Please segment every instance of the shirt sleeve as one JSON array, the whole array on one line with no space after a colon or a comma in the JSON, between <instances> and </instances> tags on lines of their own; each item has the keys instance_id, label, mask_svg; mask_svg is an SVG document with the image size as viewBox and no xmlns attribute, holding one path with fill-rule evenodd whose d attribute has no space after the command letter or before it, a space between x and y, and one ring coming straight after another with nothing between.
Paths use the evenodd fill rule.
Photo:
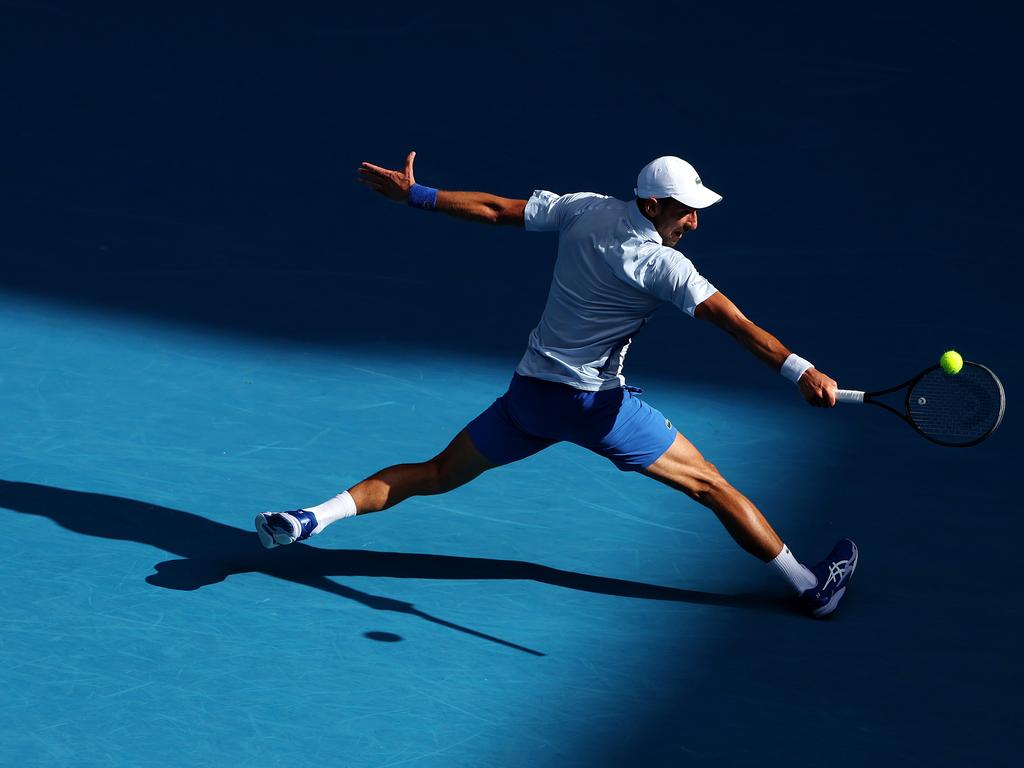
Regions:
<instances>
[{"instance_id":1,"label":"shirt sleeve","mask_svg":"<svg viewBox=\"0 0 1024 768\"><path fill-rule=\"evenodd\" d=\"M595 203L607 199L607 196L587 192L562 195L543 190L535 190L528 201L524 214L525 228L530 231L550 231L562 229L576 216Z\"/></svg>"},{"instance_id":2,"label":"shirt sleeve","mask_svg":"<svg viewBox=\"0 0 1024 768\"><path fill-rule=\"evenodd\" d=\"M649 261L647 272L644 278L645 287L654 295L693 316L697 306L717 292L717 288L699 273L691 261L674 249L661 247L656 255Z\"/></svg>"}]
</instances>

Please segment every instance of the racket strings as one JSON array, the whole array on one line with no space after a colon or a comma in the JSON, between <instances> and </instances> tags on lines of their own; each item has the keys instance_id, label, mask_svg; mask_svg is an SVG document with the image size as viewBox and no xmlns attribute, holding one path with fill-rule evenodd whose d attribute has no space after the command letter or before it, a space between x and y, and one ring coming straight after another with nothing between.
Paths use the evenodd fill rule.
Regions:
<instances>
[{"instance_id":1,"label":"racket strings","mask_svg":"<svg viewBox=\"0 0 1024 768\"><path fill-rule=\"evenodd\" d=\"M981 439L998 426L1004 408L1004 398L1002 388L995 376L981 366L967 364L958 375L948 375L940 370L933 370L923 376L910 390L907 402L907 413L919 430L927 436L940 442L958 445L968 444Z\"/></svg>"}]
</instances>

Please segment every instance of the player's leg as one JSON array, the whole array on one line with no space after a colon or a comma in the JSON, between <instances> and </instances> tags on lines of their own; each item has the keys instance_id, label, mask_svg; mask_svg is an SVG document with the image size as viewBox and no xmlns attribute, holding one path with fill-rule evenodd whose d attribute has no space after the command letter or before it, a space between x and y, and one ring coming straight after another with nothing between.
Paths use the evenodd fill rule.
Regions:
<instances>
[{"instance_id":1,"label":"player's leg","mask_svg":"<svg viewBox=\"0 0 1024 768\"><path fill-rule=\"evenodd\" d=\"M714 466L658 411L635 395L632 387L587 394L588 406L579 422L575 441L607 457L624 471L638 471L680 490L713 510L733 537L745 550L767 562L773 560L784 548L781 540L755 506L725 480Z\"/></svg>"},{"instance_id":2,"label":"player's leg","mask_svg":"<svg viewBox=\"0 0 1024 768\"><path fill-rule=\"evenodd\" d=\"M836 607L856 566L857 552L852 540L842 540L826 560L810 569L798 562L756 506L725 479L718 470L658 411L627 390L597 393L574 441L607 457L623 471L638 471L683 492L712 510L741 547L777 570L803 598L809 610L817 616L827 615Z\"/></svg>"},{"instance_id":3,"label":"player's leg","mask_svg":"<svg viewBox=\"0 0 1024 768\"><path fill-rule=\"evenodd\" d=\"M783 542L759 510L750 500L728 483L715 466L706 460L693 444L680 433L676 433L674 441L661 457L640 472L681 491L713 511L736 542L745 550L765 562L770 562L783 550Z\"/></svg>"},{"instance_id":4,"label":"player's leg","mask_svg":"<svg viewBox=\"0 0 1024 768\"><path fill-rule=\"evenodd\" d=\"M555 440L540 437L523 431L509 414L509 402L515 398L511 389L466 426L440 454L424 462L398 464L382 469L349 489L318 505L288 512L264 512L255 517L255 527L263 545L269 548L304 540L321 533L328 526L339 520L389 508L410 497L446 493L472 480L488 469L520 460L552 444Z\"/></svg>"},{"instance_id":5,"label":"player's leg","mask_svg":"<svg viewBox=\"0 0 1024 768\"><path fill-rule=\"evenodd\" d=\"M706 460L684 436L678 433L669 448L654 462L640 471L644 474L681 491L713 511L733 538L742 548L775 568L801 596L806 610L817 617L823 617L834 611L844 594L857 563L858 553L856 545L849 539L841 540L825 560L809 568L795 558L756 506L725 479L714 465Z\"/></svg>"},{"instance_id":6,"label":"player's leg","mask_svg":"<svg viewBox=\"0 0 1024 768\"><path fill-rule=\"evenodd\" d=\"M467 483L496 465L478 451L469 436L468 430L464 428L441 453L427 461L419 463L399 464L383 469L346 491L352 496L358 515L384 510L412 496L443 494Z\"/></svg>"},{"instance_id":7,"label":"player's leg","mask_svg":"<svg viewBox=\"0 0 1024 768\"><path fill-rule=\"evenodd\" d=\"M397 464L380 470L349 489L317 505L289 512L261 513L255 520L256 529L264 546L268 548L300 541L319 534L328 526L342 519L387 509L410 497L445 493L468 482L495 465L478 451L464 427L441 453L424 462Z\"/></svg>"}]
</instances>

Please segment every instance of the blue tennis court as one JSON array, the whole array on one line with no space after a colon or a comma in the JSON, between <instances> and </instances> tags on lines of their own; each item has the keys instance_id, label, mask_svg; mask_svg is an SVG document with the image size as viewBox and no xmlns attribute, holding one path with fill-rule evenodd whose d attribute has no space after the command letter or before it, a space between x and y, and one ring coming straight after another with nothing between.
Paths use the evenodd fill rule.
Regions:
<instances>
[{"instance_id":1,"label":"blue tennis court","mask_svg":"<svg viewBox=\"0 0 1024 768\"><path fill-rule=\"evenodd\" d=\"M635 83L622 63L602 57L636 15L598 4L588 15L554 8L546 25L485 19L454 8L341 11L329 5L248 14L8 2L0 7L12 116L0 130L11 153L3 182L0 409L7 436L0 444L0 661L1 763L30 766L330 766L1013 765L1022 730L1021 605L1014 592L1022 527L1014 479L1021 445L1013 398L1019 389L1015 189L1020 108L992 103L1007 79L1011 50L998 23L889 17L875 25L828 15L732 26L724 15L702 10L691 21L722 61L649 131L595 117L600 96ZM823 623L801 616L784 584L736 546L712 514L683 495L563 443L445 495L413 499L392 510L340 522L310 542L264 551L251 527L254 513L316 503L388 464L427 459L504 390L543 303L556 244L547 236L487 229L385 204L350 180L361 159L395 163L412 147L437 185L524 195L537 186L626 194L639 163L680 144L693 149L725 198L683 248L746 312L850 386L881 387L908 377L952 345L1000 372L1011 405L993 439L965 451L933 447L886 413L813 409L726 337L678 313L659 313L632 350L626 377L767 514L795 554L814 560L845 534L856 538L863 559L840 613ZM488 100L484 72L474 67L457 86L374 55L382 38L432 46L440 72L466 58L550 67L563 79ZM939 211L940 164L953 147L966 170L950 172L969 191L955 211ZM766 209L769 149L801 190L797 201ZM974 85L959 107L976 115L933 121L948 83ZM771 103L756 63L766 61L789 86ZM415 122L377 119L400 96ZM892 131L876 132L867 108L888 110ZM958 52L985 41L986 61L962 63ZM867 161L890 170L881 187Z\"/></svg>"}]
</instances>

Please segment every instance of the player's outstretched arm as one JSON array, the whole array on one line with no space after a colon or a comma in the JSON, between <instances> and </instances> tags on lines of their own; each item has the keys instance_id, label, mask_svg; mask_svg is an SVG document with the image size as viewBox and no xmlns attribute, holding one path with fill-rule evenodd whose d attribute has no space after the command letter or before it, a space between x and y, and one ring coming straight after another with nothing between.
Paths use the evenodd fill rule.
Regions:
<instances>
[{"instance_id":1,"label":"player's outstretched arm","mask_svg":"<svg viewBox=\"0 0 1024 768\"><path fill-rule=\"evenodd\" d=\"M697 306L693 316L709 321L729 334L754 355L778 372L791 353L777 338L748 319L730 299L720 292L717 292ZM812 405L820 407L834 407L836 403L835 394L838 384L828 376L812 367L807 369L798 379L798 387L805 400Z\"/></svg>"},{"instance_id":2,"label":"player's outstretched arm","mask_svg":"<svg viewBox=\"0 0 1024 768\"><path fill-rule=\"evenodd\" d=\"M523 226L527 200L505 198L487 193L437 190L434 209L456 217L478 222L497 225ZM405 203L409 201L410 191L416 183L413 172L413 165L416 153L410 152L406 160L405 168L401 171L384 168L364 161L358 170L358 181L393 201Z\"/></svg>"}]
</instances>

